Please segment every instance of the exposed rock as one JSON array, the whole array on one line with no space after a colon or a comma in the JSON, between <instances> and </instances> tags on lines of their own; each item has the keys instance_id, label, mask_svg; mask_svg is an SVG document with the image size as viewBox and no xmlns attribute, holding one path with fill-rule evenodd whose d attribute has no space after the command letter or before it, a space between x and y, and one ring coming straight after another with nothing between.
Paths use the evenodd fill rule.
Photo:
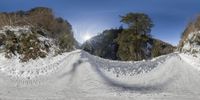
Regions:
<instances>
[{"instance_id":1,"label":"exposed rock","mask_svg":"<svg viewBox=\"0 0 200 100\"><path fill-rule=\"evenodd\" d=\"M180 52L195 54L200 53L200 17L199 15L196 19L189 23L182 35L182 38L180 42L179 43L179 48L178 48Z\"/></svg>"}]
</instances>

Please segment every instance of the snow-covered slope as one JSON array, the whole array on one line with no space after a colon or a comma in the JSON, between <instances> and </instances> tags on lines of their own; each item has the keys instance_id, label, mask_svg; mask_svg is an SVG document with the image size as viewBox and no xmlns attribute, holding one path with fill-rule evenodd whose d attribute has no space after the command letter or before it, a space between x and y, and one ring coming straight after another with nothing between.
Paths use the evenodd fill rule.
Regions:
<instances>
[{"instance_id":1,"label":"snow-covered slope","mask_svg":"<svg viewBox=\"0 0 200 100\"><path fill-rule=\"evenodd\" d=\"M43 30L45 29L35 29L29 26L5 26L0 28L0 50L1 56L5 56L7 58L18 58L23 62L27 62L30 60L36 59L39 58L44 58L48 56L52 56L57 55L60 49L58 45L57 46L54 39L47 36L46 34L49 34L48 31ZM7 62L6 59L5 62ZM3 60L2 62L4 62ZM17 62L19 62L18 60Z\"/></svg>"},{"instance_id":2,"label":"snow-covered slope","mask_svg":"<svg viewBox=\"0 0 200 100\"><path fill-rule=\"evenodd\" d=\"M182 51L185 52L189 52L195 54L193 53L198 53L200 50L200 44L199 46L200 38L200 31L197 31L190 33L184 42L184 44L182 48Z\"/></svg>"},{"instance_id":3,"label":"snow-covered slope","mask_svg":"<svg viewBox=\"0 0 200 100\"><path fill-rule=\"evenodd\" d=\"M89 54L81 50L77 50L72 52L62 54L52 58L39 59L25 63L18 63L14 58L9 60L4 60L4 58L1 58L0 63L0 98L3 100L72 100L139 100L196 100L200 99L200 83L200 73L193 65L186 63L188 62L187 57L185 54L174 53L156 58L151 60L133 62L135 61L123 62L108 60L106 60Z\"/></svg>"}]
</instances>

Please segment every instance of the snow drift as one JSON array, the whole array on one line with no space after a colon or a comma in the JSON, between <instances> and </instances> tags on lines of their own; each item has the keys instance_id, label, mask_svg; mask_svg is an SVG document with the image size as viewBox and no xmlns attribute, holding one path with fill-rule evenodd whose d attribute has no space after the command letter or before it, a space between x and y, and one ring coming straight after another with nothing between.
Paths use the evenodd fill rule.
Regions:
<instances>
[{"instance_id":1,"label":"snow drift","mask_svg":"<svg viewBox=\"0 0 200 100\"><path fill-rule=\"evenodd\" d=\"M131 61L127 62L107 60L91 55L81 50L77 50L72 52L66 53L53 57L42 59L33 60L25 63L18 63L15 58L11 59L7 59L1 56L0 69L0 98L4 100L8 99L15 100L31 99L36 100L81 100L119 100L123 99L132 100L134 99L139 100L160 99L165 100L186 100L190 99L195 100L200 99L200 83L200 73L193 64L188 64L187 56L183 54L174 53L156 58L151 60L143 61Z\"/></svg>"}]
</instances>

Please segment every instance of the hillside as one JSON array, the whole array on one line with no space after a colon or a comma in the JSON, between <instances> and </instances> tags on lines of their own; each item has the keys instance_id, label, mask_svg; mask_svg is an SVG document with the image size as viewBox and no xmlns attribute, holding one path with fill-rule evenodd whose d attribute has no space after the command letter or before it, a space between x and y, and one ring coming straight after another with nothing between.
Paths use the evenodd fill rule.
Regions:
<instances>
[{"instance_id":1,"label":"hillside","mask_svg":"<svg viewBox=\"0 0 200 100\"><path fill-rule=\"evenodd\" d=\"M73 36L72 27L68 21L63 19L60 17L56 17L53 12L50 8L40 7L36 7L38 8L34 8L28 11L19 11L8 13L6 12L0 13L0 27L9 26L30 26L30 27L35 29L35 31L42 31L40 30L48 31L48 34L44 34L44 35L48 35L47 36L55 39L57 44L65 51L69 51L73 50L73 48L75 40Z\"/></svg>"},{"instance_id":2,"label":"hillside","mask_svg":"<svg viewBox=\"0 0 200 100\"><path fill-rule=\"evenodd\" d=\"M78 45L78 44L73 35L72 28L72 26L65 20L59 17L56 17L53 12L50 8L41 7L37 7L32 9L28 11L19 11L7 13L6 12L2 13L0 13L0 44L1 52L4 52L6 57L9 58L19 55L21 61L27 61L31 59L35 59L39 57L45 58L49 53L50 55L50 51L54 51L54 55L59 54L64 52L68 52L76 49Z\"/></svg>"},{"instance_id":3,"label":"hillside","mask_svg":"<svg viewBox=\"0 0 200 100\"><path fill-rule=\"evenodd\" d=\"M197 18L190 22L182 34L182 36L181 40L179 44L179 51L182 52L194 54L194 55L199 54L200 48L200 16L197 16Z\"/></svg>"},{"instance_id":4,"label":"hillside","mask_svg":"<svg viewBox=\"0 0 200 100\"><path fill-rule=\"evenodd\" d=\"M100 57L108 59L117 60L118 58L116 54L118 47L118 46L115 41L115 40L118 36L119 33L123 31L120 29L111 29L109 30L105 30L103 33L91 38L91 39L82 44L81 48L86 51L94 55L96 55Z\"/></svg>"},{"instance_id":5,"label":"hillside","mask_svg":"<svg viewBox=\"0 0 200 100\"><path fill-rule=\"evenodd\" d=\"M141 44L138 46L133 43L134 41L125 42L129 45L126 48L126 44L121 44L117 43L117 38L128 37L126 34L119 35L122 33L123 29L109 29L111 30L106 30L102 33L92 38L84 43L83 42L82 49L92 54L103 58L115 60L126 60L124 61L131 60L137 60L148 59L162 55L168 54L173 52L175 49L175 47L169 44L157 39L155 39L151 37L147 37L147 41L143 42L144 41L140 41ZM127 50L124 52L118 52L122 49L126 49L127 48L140 48L139 51L140 52L132 51L128 54ZM119 48L119 45L121 45L121 48Z\"/></svg>"}]
</instances>

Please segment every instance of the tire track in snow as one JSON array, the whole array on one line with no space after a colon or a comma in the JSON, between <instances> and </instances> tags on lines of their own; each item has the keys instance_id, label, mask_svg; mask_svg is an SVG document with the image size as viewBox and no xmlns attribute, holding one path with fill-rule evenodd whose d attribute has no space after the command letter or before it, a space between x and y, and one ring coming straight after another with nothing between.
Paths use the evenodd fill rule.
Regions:
<instances>
[{"instance_id":1,"label":"tire track in snow","mask_svg":"<svg viewBox=\"0 0 200 100\"><path fill-rule=\"evenodd\" d=\"M82 56L88 58L88 61L92 64L90 65L95 66L94 68L99 75L111 86L118 87L122 88L122 90L131 90L143 92L146 91L154 91L158 90L159 91L165 86L174 80L175 79L171 76L166 78L167 79L163 82L158 83L154 84L144 85L146 84L135 84L129 85L131 84L126 84L125 82L121 82L117 81L109 76L106 75L105 72L109 72L114 73L111 75L115 75L117 80L118 77L125 76L125 77L130 76L129 78L135 78L135 76L142 74L147 74L164 63L166 62L166 60L171 58L172 57L177 57L177 54L170 54L166 56L162 56L156 59L145 61L128 62L120 61L116 61L106 60L98 57L92 56L89 54L84 52L84 54L82 54Z\"/></svg>"}]
</instances>

